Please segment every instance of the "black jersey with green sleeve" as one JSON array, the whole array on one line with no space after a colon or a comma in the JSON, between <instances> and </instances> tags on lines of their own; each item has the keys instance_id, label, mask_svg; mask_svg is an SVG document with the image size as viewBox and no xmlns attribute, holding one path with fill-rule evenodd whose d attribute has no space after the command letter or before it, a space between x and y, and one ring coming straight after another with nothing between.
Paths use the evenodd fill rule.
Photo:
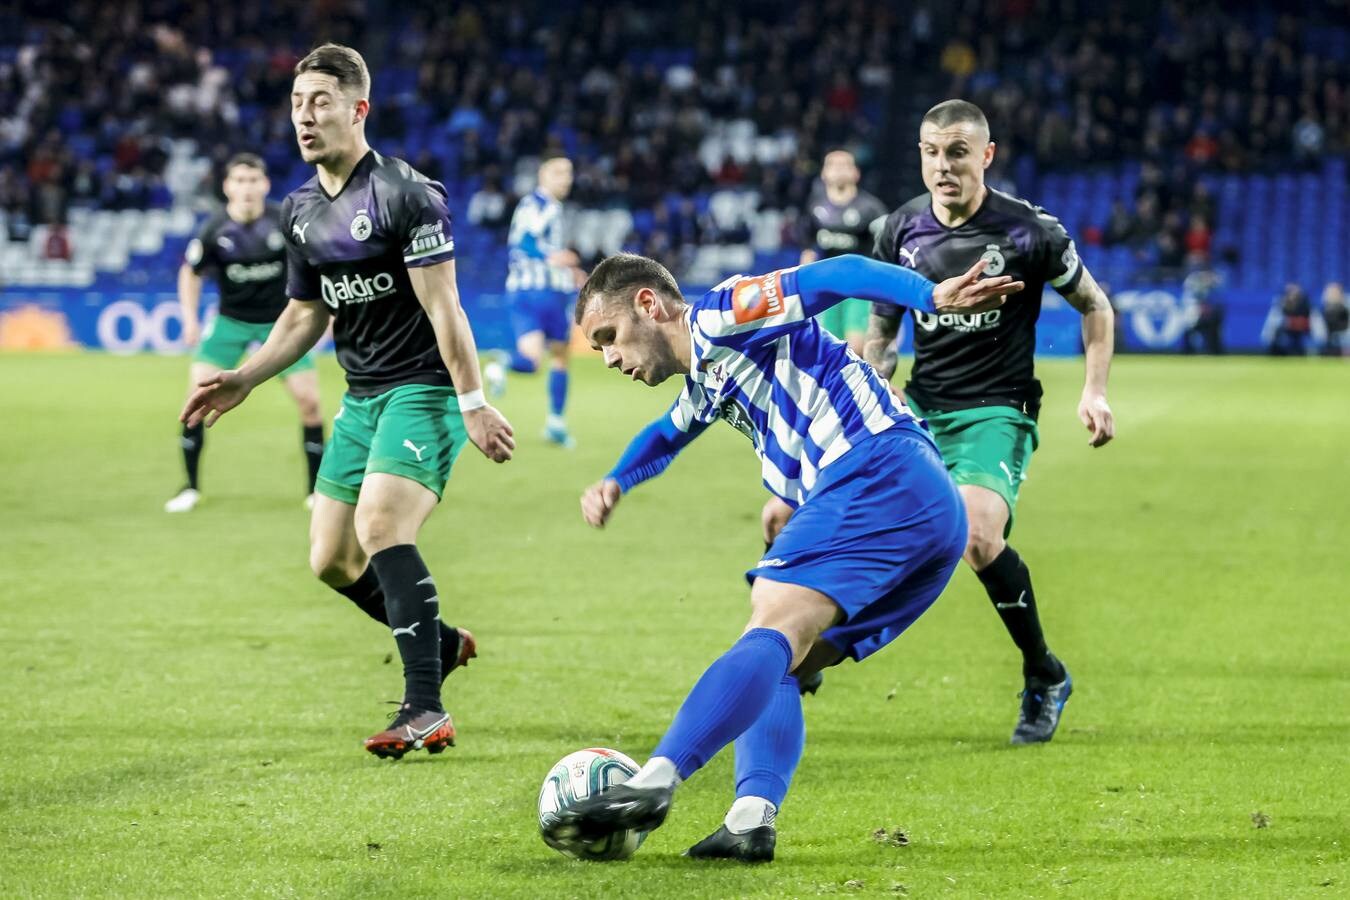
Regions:
<instances>
[{"instance_id":1,"label":"black jersey with green sleeve","mask_svg":"<svg viewBox=\"0 0 1350 900\"><path fill-rule=\"evenodd\" d=\"M932 314L913 309L914 367L904 391L926 410L949 411L984 406L1011 406L1035 417L1042 391L1034 371L1035 329L1047 283L1066 295L1075 289L1083 271L1073 242L1057 218L1026 201L989 188L985 201L970 219L952 229L942 224L933 213L930 193L914 198L889 216L874 249L874 258L914 269L935 283L962 274L981 258L988 262L982 277L1007 275L1026 283L1024 291L1009 296L1001 308L978 314ZM872 305L875 313L890 317L903 315L902 306L880 303Z\"/></svg>"},{"instance_id":2,"label":"black jersey with green sleeve","mask_svg":"<svg viewBox=\"0 0 1350 900\"><path fill-rule=\"evenodd\" d=\"M253 324L273 323L287 304L286 283L286 251L279 204L267 203L260 217L248 222L234 221L223 210L207 219L188 244L183 261L199 276L213 275L220 295L219 314Z\"/></svg>"},{"instance_id":3,"label":"black jersey with green sleeve","mask_svg":"<svg viewBox=\"0 0 1350 900\"><path fill-rule=\"evenodd\" d=\"M286 197L282 210L289 261L288 295L298 300L323 301L333 316L337 357L346 372L350 395L370 398L404 384L453 385L438 348L432 325L413 291L407 269L449 262L455 255L445 188L417 172L402 160L383 157L372 150L360 161L339 193L329 197L316 176Z\"/></svg>"}]
</instances>

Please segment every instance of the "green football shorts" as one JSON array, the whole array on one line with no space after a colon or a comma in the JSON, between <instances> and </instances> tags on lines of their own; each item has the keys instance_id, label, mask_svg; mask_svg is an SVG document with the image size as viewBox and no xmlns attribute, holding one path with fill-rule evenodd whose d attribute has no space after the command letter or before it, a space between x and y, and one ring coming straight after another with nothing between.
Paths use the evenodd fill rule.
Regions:
<instances>
[{"instance_id":1,"label":"green football shorts","mask_svg":"<svg viewBox=\"0 0 1350 900\"><path fill-rule=\"evenodd\" d=\"M240 362L251 345L264 343L274 323L249 323L218 314L208 326L192 359L223 369L234 369ZM315 369L315 362L311 353L306 354L278 375L283 379L300 372Z\"/></svg>"},{"instance_id":2,"label":"green football shorts","mask_svg":"<svg viewBox=\"0 0 1350 900\"><path fill-rule=\"evenodd\" d=\"M992 406L929 414L907 398L908 404L915 413L926 420L942 454L949 472L956 483L981 486L997 493L1004 499L1010 512L1004 537L1011 533L1020 485L1024 480L1033 453L1040 441L1037 422L1013 407Z\"/></svg>"},{"instance_id":3,"label":"green football shorts","mask_svg":"<svg viewBox=\"0 0 1350 900\"><path fill-rule=\"evenodd\" d=\"M316 486L317 492L346 504L356 504L365 474L388 473L416 481L441 497L454 462L468 440L455 393L451 387L410 384L397 387L374 397L360 398L344 394L320 466Z\"/></svg>"},{"instance_id":4,"label":"green football shorts","mask_svg":"<svg viewBox=\"0 0 1350 900\"><path fill-rule=\"evenodd\" d=\"M872 302L857 298L849 298L818 314L818 319L822 327L841 340L845 340L847 335L853 333L864 334L868 327Z\"/></svg>"}]
</instances>

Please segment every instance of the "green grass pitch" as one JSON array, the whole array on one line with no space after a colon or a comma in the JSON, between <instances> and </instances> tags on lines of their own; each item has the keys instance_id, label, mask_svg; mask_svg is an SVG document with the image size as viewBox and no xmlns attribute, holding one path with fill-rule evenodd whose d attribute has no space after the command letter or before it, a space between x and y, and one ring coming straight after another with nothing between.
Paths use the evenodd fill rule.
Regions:
<instances>
[{"instance_id":1,"label":"green grass pitch","mask_svg":"<svg viewBox=\"0 0 1350 900\"><path fill-rule=\"evenodd\" d=\"M587 359L577 363L571 414L579 448L561 452L541 442L544 382L516 380L502 406L519 433L518 460L496 468L468 449L421 543L451 620L476 630L482 656L447 685L460 744L443 755L384 762L365 755L359 742L382 724L401 683L390 637L309 575L298 422L283 391L268 385L209 434L203 466L204 505L183 518L160 511L179 482L175 418L187 377L183 359L0 355L0 896L808 897L816 895L1242 897L1343 896L1350 887L1350 368L1320 361L1119 359L1111 382L1119 439L1092 451L1074 415L1082 364L1044 362L1043 444L1031 467L1013 541L1032 567L1051 643L1071 667L1078 687L1053 745L1009 748L1020 678L1016 655L975 579L963 569L929 615L878 657L830 671L820 695L807 698L808 750L780 819L779 861L763 869L693 863L678 854L716 826L732 794L729 753L681 789L669 823L628 863L578 864L547 850L535 832L535 792L552 762L573 749L604 744L644 759L694 679L738 634L749 609L741 572L759 556L757 462L742 436L716 427L660 478L627 497L606 532L589 531L578 516L579 490L605 472L634 431L668 404L675 389L642 390ZM334 410L340 380L331 359L324 362L325 409ZM903 830L908 846L873 839L878 828Z\"/></svg>"}]
</instances>

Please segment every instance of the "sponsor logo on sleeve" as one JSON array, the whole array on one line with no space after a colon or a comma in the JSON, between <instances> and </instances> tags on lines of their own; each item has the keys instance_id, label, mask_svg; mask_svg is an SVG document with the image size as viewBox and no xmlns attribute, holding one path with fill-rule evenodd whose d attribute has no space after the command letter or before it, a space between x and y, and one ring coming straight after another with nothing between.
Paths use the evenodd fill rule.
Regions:
<instances>
[{"instance_id":1,"label":"sponsor logo on sleeve","mask_svg":"<svg viewBox=\"0 0 1350 900\"><path fill-rule=\"evenodd\" d=\"M749 322L774 316L783 313L783 296L780 272L774 272L761 276L739 280L732 289L732 308L734 320L737 324L745 324Z\"/></svg>"},{"instance_id":2,"label":"sponsor logo on sleeve","mask_svg":"<svg viewBox=\"0 0 1350 900\"><path fill-rule=\"evenodd\" d=\"M1078 263L1078 258L1074 242L1071 240L1061 255L1061 261L1066 272L1072 272Z\"/></svg>"},{"instance_id":3,"label":"sponsor logo on sleeve","mask_svg":"<svg viewBox=\"0 0 1350 900\"><path fill-rule=\"evenodd\" d=\"M429 252L448 245L453 249L453 243L445 233L444 221L437 222L418 226L409 233L407 247L405 253L409 256L419 256L430 255Z\"/></svg>"}]
</instances>

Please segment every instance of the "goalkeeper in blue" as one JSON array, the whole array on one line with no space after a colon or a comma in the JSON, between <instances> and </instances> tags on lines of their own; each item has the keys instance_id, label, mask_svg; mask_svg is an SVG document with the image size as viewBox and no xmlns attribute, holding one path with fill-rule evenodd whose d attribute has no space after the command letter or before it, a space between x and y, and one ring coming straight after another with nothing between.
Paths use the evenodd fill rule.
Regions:
<instances>
[{"instance_id":1,"label":"goalkeeper in blue","mask_svg":"<svg viewBox=\"0 0 1350 900\"><path fill-rule=\"evenodd\" d=\"M584 492L582 512L589 525L603 527L626 491L664 471L681 449L720 418L747 436L761 461L764 485L797 511L748 574L753 612L743 635L698 680L648 761L632 779L564 809L545 832L555 842L596 839L625 829L652 830L665 821L675 790L729 743L735 744L736 799L720 828L685 855L766 862L774 857L775 820L805 746L801 691L822 669L848 658L861 661L894 640L936 600L962 556L968 532L963 504L931 437L875 371L819 326L814 316L850 297L942 313L967 314L995 308L1024 285L1007 277L980 278L985 262L936 285L911 270L851 254L754 277L733 277L690 304L664 266L641 256L617 255L599 264L580 291L575 320L609 366L651 387L681 374L684 388L668 413L637 435L608 476Z\"/></svg>"}]
</instances>

